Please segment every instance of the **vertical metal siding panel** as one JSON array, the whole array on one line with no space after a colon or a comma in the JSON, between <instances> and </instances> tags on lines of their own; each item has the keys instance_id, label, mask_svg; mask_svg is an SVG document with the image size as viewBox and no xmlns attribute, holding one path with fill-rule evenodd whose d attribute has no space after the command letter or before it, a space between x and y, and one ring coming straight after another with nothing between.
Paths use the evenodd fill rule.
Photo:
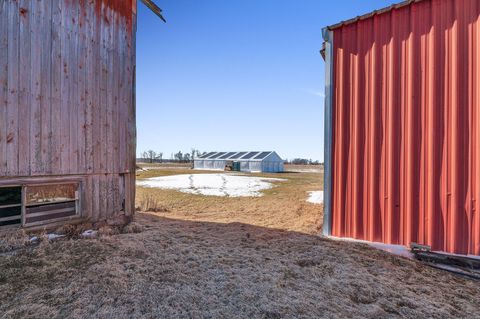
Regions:
<instances>
[{"instance_id":1,"label":"vertical metal siding panel","mask_svg":"<svg viewBox=\"0 0 480 319\"><path fill-rule=\"evenodd\" d=\"M334 38L340 48L336 48L339 54L334 57L336 73L337 76L334 80L335 89L334 100L334 130L335 134L334 141L334 175L333 184L334 190L333 223L333 234L336 236L348 236L346 233L346 221L345 217L347 213L346 198L346 180L348 160L345 155L349 143L348 138L349 134L346 132L345 113L344 109L348 98L348 93L342 91L346 87L344 82L346 76L345 69L348 65L346 62L345 49L343 46L343 33L335 33Z\"/></svg>"},{"instance_id":2,"label":"vertical metal siding panel","mask_svg":"<svg viewBox=\"0 0 480 319\"><path fill-rule=\"evenodd\" d=\"M429 141L430 149L430 153L429 162L432 166L429 181L429 186L431 190L428 203L429 223L427 242L434 250L442 250L444 239L443 229L444 225L443 219L444 217L442 203L441 205L442 184L441 180L442 174L442 154L444 146L442 142L437 141L444 141L443 108L438 106L444 105L444 96L438 92L444 92L444 84L442 80L445 76L444 69L435 66L444 65L445 59L444 54L437 54L445 47L444 38L442 32L444 28L442 24L442 2L437 1L432 4L432 29L431 44L429 53L430 67L432 71L429 94L433 100L428 109L432 134Z\"/></svg>"},{"instance_id":3,"label":"vertical metal siding panel","mask_svg":"<svg viewBox=\"0 0 480 319\"><path fill-rule=\"evenodd\" d=\"M389 82L390 86L389 99L390 97L389 124L389 138L390 142L389 147L389 172L390 176L389 181L389 197L390 223L388 232L390 235L390 242L396 244L400 243L401 220L400 217L400 188L401 184L400 177L401 167L400 162L402 138L401 126L403 121L401 109L401 55L402 29L404 25L401 20L401 13L403 11L392 11L392 31L393 37L391 43L391 70Z\"/></svg>"},{"instance_id":4,"label":"vertical metal siding panel","mask_svg":"<svg viewBox=\"0 0 480 319\"><path fill-rule=\"evenodd\" d=\"M417 66L421 64L420 43L421 33L418 26L422 20L416 7L412 7L410 12L411 16L410 26L411 30L409 43L410 47L409 52L409 76L407 77L409 87L408 91L409 97L407 122L408 133L407 137L408 141L408 148L409 153L408 157L408 183L406 192L408 197L408 209L407 216L408 222L406 226L408 229L407 235L404 239L414 242L420 242L420 237L421 233L419 220L421 215L421 208L422 208L420 196L421 192L421 138L422 131L421 120L421 102L422 98L421 91L421 70Z\"/></svg>"},{"instance_id":5,"label":"vertical metal siding panel","mask_svg":"<svg viewBox=\"0 0 480 319\"><path fill-rule=\"evenodd\" d=\"M435 107L437 104L435 90L435 81L436 65L435 56L438 56L435 51L434 44L434 37L435 33L434 22L432 18L433 14L432 2L427 2L423 5L429 6L423 10L427 16L425 17L429 30L426 30L425 45L425 112L425 187L425 241L428 245L435 247L434 237L435 237L434 229L437 209L435 201L435 195L437 192L435 180L436 170L435 155L436 143L437 139L436 132L437 125L435 117Z\"/></svg>"},{"instance_id":6,"label":"vertical metal siding panel","mask_svg":"<svg viewBox=\"0 0 480 319\"><path fill-rule=\"evenodd\" d=\"M452 29L453 46L451 63L452 71L451 113L452 129L451 127L452 148L451 152L452 156L451 164L452 164L451 176L452 188L452 210L450 228L450 236L451 250L464 253L464 245L463 240L460 235L463 229L465 215L464 206L465 197L464 192L463 181L465 177L463 173L464 164L464 146L462 130L465 129L464 123L464 111L466 107L463 100L464 80L462 72L464 72L463 66L465 49L461 46L465 45L462 33L461 9L462 4L456 2L454 10L455 20Z\"/></svg>"},{"instance_id":7,"label":"vertical metal siding panel","mask_svg":"<svg viewBox=\"0 0 480 319\"><path fill-rule=\"evenodd\" d=\"M399 148L399 169L398 210L399 227L397 236L398 238L398 242L401 243L405 241L406 209L406 193L409 192L405 189L407 172L406 171L406 148L407 142L405 137L407 124L406 117L407 93L408 84L406 80L407 78L408 66L408 54L409 28L410 23L409 19L410 15L410 10L399 11L399 23L402 27L399 31L399 53L398 80L400 89L399 90L399 106L401 118L399 130L401 130Z\"/></svg>"},{"instance_id":8,"label":"vertical metal siding panel","mask_svg":"<svg viewBox=\"0 0 480 319\"><path fill-rule=\"evenodd\" d=\"M353 116L352 119L352 128L353 136L351 157L352 179L351 189L352 197L352 237L357 238L362 238L362 234L360 230L362 213L361 200L363 197L362 189L360 185L362 176L361 175L362 154L361 141L362 140L361 131L363 125L361 115L363 109L361 104L362 92L364 90L355 90L352 97L351 108ZM362 40L361 29L362 31L361 23L355 25L356 28L354 29L356 41L355 46L355 50L359 53L352 56L352 68L353 72L352 76L353 88L359 88L364 85L361 80L363 73L362 67L364 64L359 61L361 58L362 52L361 48Z\"/></svg>"},{"instance_id":9,"label":"vertical metal siding panel","mask_svg":"<svg viewBox=\"0 0 480 319\"><path fill-rule=\"evenodd\" d=\"M352 54L352 50L356 50L356 41L349 41L346 46L349 53L348 58L349 66L346 70L348 83L352 86L352 89L345 104L345 114L349 114L346 119L348 122L348 126L346 134L348 136L349 142L345 144L348 150L346 158L347 166L348 167L346 177L346 207L350 214L346 214L347 230L349 237L354 237L353 224L354 217L353 202L353 198L355 195L355 190L353 187L353 163L353 153L355 144L354 127L354 119L355 115L353 107L355 95L358 89L354 84L354 76L357 71L355 68L355 54ZM350 25L348 29L349 37L356 39L355 25Z\"/></svg>"},{"instance_id":10,"label":"vertical metal siding panel","mask_svg":"<svg viewBox=\"0 0 480 319\"><path fill-rule=\"evenodd\" d=\"M443 112L443 124L445 132L444 135L442 161L444 163L442 166L442 185L441 202L443 214L443 219L444 223L443 228L443 238L444 236L443 248L446 252L450 248L448 236L449 225L451 196L450 189L450 164L450 134L451 130L450 123L450 110L449 106L450 100L450 79L452 75L450 71L451 51L451 33L453 2L446 2L442 8L442 24L445 49L443 69L444 71L444 78L442 81L444 84L443 104L441 108Z\"/></svg>"},{"instance_id":11,"label":"vertical metal siding panel","mask_svg":"<svg viewBox=\"0 0 480 319\"><path fill-rule=\"evenodd\" d=\"M379 17L382 22L380 24L380 39L382 47L381 56L382 69L381 92L381 104L380 104L382 111L382 134L383 138L381 146L380 175L381 215L380 213L381 237L383 242L388 242L386 231L388 230L387 201L388 197L387 178L387 160L388 134L387 136L388 128L387 120L388 116L388 72L390 67L389 54L389 48L388 44L390 40L389 38L391 25L391 21L390 16L386 14Z\"/></svg>"},{"instance_id":12,"label":"vertical metal siding panel","mask_svg":"<svg viewBox=\"0 0 480 319\"><path fill-rule=\"evenodd\" d=\"M369 93L366 108L365 107L369 123L367 131L367 142L366 147L368 156L367 159L368 171L366 179L368 187L367 190L368 196L367 203L366 232L366 239L372 241L378 241L375 237L376 212L378 212L377 199L378 192L377 179L375 174L377 171L376 167L378 163L377 159L376 144L378 136L376 136L377 128L376 130L377 124L375 108L374 107L376 103L377 73L377 65L375 55L377 51L378 45L375 39L374 30L377 24L377 20L373 19L371 22L370 29L368 32L370 37L368 41L371 45L370 51L366 53L369 63L368 75L369 81Z\"/></svg>"},{"instance_id":13,"label":"vertical metal siding panel","mask_svg":"<svg viewBox=\"0 0 480 319\"><path fill-rule=\"evenodd\" d=\"M418 17L417 15L418 24L416 25L419 37L418 43L419 47L417 54L419 54L419 63L417 67L420 67L418 80L415 85L418 88L419 92L418 106L420 110L420 117L419 121L420 127L420 134L415 138L419 139L420 149L420 170L420 194L419 217L418 221L419 227L419 234L418 232L419 241L426 244L426 232L425 234L426 226L426 201L427 191L426 184L427 162L426 145L428 136L426 130L426 117L427 97L426 93L427 89L427 71L426 67L427 61L427 33L426 33L424 20L426 19L426 12L419 7L417 9Z\"/></svg>"},{"instance_id":14,"label":"vertical metal siding panel","mask_svg":"<svg viewBox=\"0 0 480 319\"><path fill-rule=\"evenodd\" d=\"M473 54L474 60L473 64L474 82L473 86L474 96L473 102L474 108L474 141L475 139L474 147L475 151L474 156L474 163L475 171L472 172L474 179L473 183L474 187L473 195L474 201L474 239L472 253L480 256L480 126L480 111L478 107L480 104L480 22L478 19L472 24L474 25L473 36ZM480 4L476 3L472 9L472 14L474 15L480 11Z\"/></svg>"},{"instance_id":15,"label":"vertical metal siding panel","mask_svg":"<svg viewBox=\"0 0 480 319\"><path fill-rule=\"evenodd\" d=\"M480 176L480 147L479 74L479 27L480 5L476 0L434 0L416 3L378 15L366 21L358 21L334 30L334 58L332 138L332 235L407 245L411 242L431 245L433 249L465 254L480 254Z\"/></svg>"},{"instance_id":16,"label":"vertical metal siding panel","mask_svg":"<svg viewBox=\"0 0 480 319\"><path fill-rule=\"evenodd\" d=\"M370 164L371 178L370 182L372 186L370 190L372 203L372 209L370 221L371 225L371 240L379 242L383 240L383 224L382 220L383 212L383 195L381 189L381 182L382 170L381 170L383 143L384 136L383 131L383 117L382 98L382 94L383 72L384 66L382 57L383 47L381 36L381 32L374 32L382 27L382 22L378 17L374 17L373 34L373 44L371 53L372 57L373 73L374 78L372 90L372 104L370 108L373 120L371 136L371 144L373 148L372 154L374 155Z\"/></svg>"},{"instance_id":17,"label":"vertical metal siding panel","mask_svg":"<svg viewBox=\"0 0 480 319\"><path fill-rule=\"evenodd\" d=\"M415 183L415 168L416 162L414 158L416 153L414 147L415 136L414 131L414 113L413 88L414 78L413 58L414 39L413 32L410 32L406 42L405 53L406 57L405 66L405 95L406 93L404 116L405 116L404 135L404 177L403 194L402 198L403 202L404 232L403 238L405 242L412 241L416 241L416 232L415 227L416 223L416 219L414 215L418 210L415 206L416 199L415 192L417 183ZM410 18L408 24L411 31L413 29L414 17L412 10L408 10Z\"/></svg>"},{"instance_id":18,"label":"vertical metal siding panel","mask_svg":"<svg viewBox=\"0 0 480 319\"><path fill-rule=\"evenodd\" d=\"M369 195L370 181L370 164L372 155L370 151L372 149L370 137L371 123L371 119L369 107L371 104L372 93L371 95L372 81L372 57L370 53L372 41L372 20L366 20L362 31L362 43L364 43L364 47L362 49L362 58L364 61L365 66L363 76L364 84L366 88L364 91L362 111L364 120L363 143L362 147L364 154L362 166L362 183L361 185L363 202L361 215L362 223L362 230L363 238L370 238L370 233L369 228L371 212L371 199Z\"/></svg>"},{"instance_id":19,"label":"vertical metal siding panel","mask_svg":"<svg viewBox=\"0 0 480 319\"><path fill-rule=\"evenodd\" d=\"M468 240L469 246L467 251L471 252L475 251L476 237L475 230L475 184L476 176L474 173L475 168L476 152L475 148L476 142L475 118L476 112L475 114L476 105L474 104L475 98L475 70L476 65L474 53L475 51L475 23L471 23L468 23L468 56L469 54L468 65L472 66L469 69L469 77L468 81L469 85L469 92L468 96L469 112L468 119L469 117L470 135L471 137L469 147L469 158L470 162L469 167L470 167L469 176L469 195L468 199L469 207L468 211L469 213L469 232L470 236ZM468 21L472 21L474 18L473 14L477 3L471 3L467 11L468 17Z\"/></svg>"}]
</instances>

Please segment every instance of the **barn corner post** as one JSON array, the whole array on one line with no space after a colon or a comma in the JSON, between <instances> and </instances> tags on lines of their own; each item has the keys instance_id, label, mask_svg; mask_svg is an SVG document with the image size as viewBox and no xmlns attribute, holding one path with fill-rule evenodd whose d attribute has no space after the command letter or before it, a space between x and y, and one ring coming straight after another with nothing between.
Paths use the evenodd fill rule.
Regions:
<instances>
[{"instance_id":1,"label":"barn corner post","mask_svg":"<svg viewBox=\"0 0 480 319\"><path fill-rule=\"evenodd\" d=\"M323 56L325 61L325 97L324 101L325 107L325 115L324 154L324 207L323 230L323 236L330 236L332 227L332 205L331 201L332 187L332 140L333 136L332 131L332 106L333 84L333 32L327 27L322 30L324 42Z\"/></svg>"},{"instance_id":2,"label":"barn corner post","mask_svg":"<svg viewBox=\"0 0 480 319\"><path fill-rule=\"evenodd\" d=\"M138 4L137 0L133 0L132 7L133 5L132 20L132 38L133 46L132 63L133 67L132 82L132 110L134 121L133 144L132 148L131 161L132 164L130 168L130 171L133 177L130 184L132 196L131 203L130 202L131 215L135 215L136 189L136 164L137 142L136 101L137 93L136 95L137 71L136 59L137 53L137 38L138 16Z\"/></svg>"}]
</instances>

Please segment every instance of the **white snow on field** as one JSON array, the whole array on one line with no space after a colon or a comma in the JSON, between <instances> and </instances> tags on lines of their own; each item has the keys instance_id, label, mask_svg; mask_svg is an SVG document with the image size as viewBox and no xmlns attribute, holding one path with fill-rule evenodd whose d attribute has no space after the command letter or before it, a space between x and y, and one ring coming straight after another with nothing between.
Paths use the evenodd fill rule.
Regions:
<instances>
[{"instance_id":1,"label":"white snow on field","mask_svg":"<svg viewBox=\"0 0 480 319\"><path fill-rule=\"evenodd\" d=\"M156 177L143 180L137 181L137 186L166 189L171 189L186 193L211 196L247 197L258 197L262 196L261 190L271 189L274 185L270 182L278 182L285 181L285 179L257 177L232 175L228 174L186 174L182 175L176 175L161 177Z\"/></svg>"},{"instance_id":2,"label":"white snow on field","mask_svg":"<svg viewBox=\"0 0 480 319\"><path fill-rule=\"evenodd\" d=\"M306 201L314 204L322 204L323 202L323 191L310 191L312 192L307 192L309 193L309 197Z\"/></svg>"},{"instance_id":3,"label":"white snow on field","mask_svg":"<svg viewBox=\"0 0 480 319\"><path fill-rule=\"evenodd\" d=\"M350 238L343 238L331 236L327 236L331 239L339 241L352 242L357 243L361 243L366 244L377 249L379 249L396 255L401 256L412 259L414 259L414 256L407 247L399 245L388 244L376 242L372 242Z\"/></svg>"}]
</instances>

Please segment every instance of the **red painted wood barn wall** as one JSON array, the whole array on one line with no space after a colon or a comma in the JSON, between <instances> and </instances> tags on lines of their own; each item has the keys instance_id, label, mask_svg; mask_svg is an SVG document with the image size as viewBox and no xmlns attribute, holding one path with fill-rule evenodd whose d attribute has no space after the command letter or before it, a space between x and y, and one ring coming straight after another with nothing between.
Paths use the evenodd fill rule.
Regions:
<instances>
[{"instance_id":1,"label":"red painted wood barn wall","mask_svg":"<svg viewBox=\"0 0 480 319\"><path fill-rule=\"evenodd\" d=\"M92 221L108 220L118 216L131 216L134 212L135 182L135 152L136 142L134 96L136 0L0 0L0 186L53 181L71 178L82 182L82 217Z\"/></svg>"},{"instance_id":2,"label":"red painted wood barn wall","mask_svg":"<svg viewBox=\"0 0 480 319\"><path fill-rule=\"evenodd\" d=\"M435 250L453 253L480 255L480 0L424 0L407 4L366 18L332 27L333 39L332 150L331 235L394 244L408 245L412 242L429 245Z\"/></svg>"}]
</instances>

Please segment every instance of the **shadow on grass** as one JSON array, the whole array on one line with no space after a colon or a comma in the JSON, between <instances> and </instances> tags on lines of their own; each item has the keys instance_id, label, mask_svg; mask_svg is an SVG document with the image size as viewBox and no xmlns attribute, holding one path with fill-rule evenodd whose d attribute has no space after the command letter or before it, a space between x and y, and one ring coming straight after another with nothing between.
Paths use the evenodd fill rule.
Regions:
<instances>
[{"instance_id":1,"label":"shadow on grass","mask_svg":"<svg viewBox=\"0 0 480 319\"><path fill-rule=\"evenodd\" d=\"M88 240L59 241L38 249L29 254L0 258L0 313L16 318L57 317L125 318L148 317L175 318L286 318L359 317L466 317L479 311L480 289L476 283L425 267L416 262L393 256L360 244L333 241L312 235L239 223L196 222L164 218L151 213L138 213L135 223L144 231Z\"/></svg>"}]
</instances>

